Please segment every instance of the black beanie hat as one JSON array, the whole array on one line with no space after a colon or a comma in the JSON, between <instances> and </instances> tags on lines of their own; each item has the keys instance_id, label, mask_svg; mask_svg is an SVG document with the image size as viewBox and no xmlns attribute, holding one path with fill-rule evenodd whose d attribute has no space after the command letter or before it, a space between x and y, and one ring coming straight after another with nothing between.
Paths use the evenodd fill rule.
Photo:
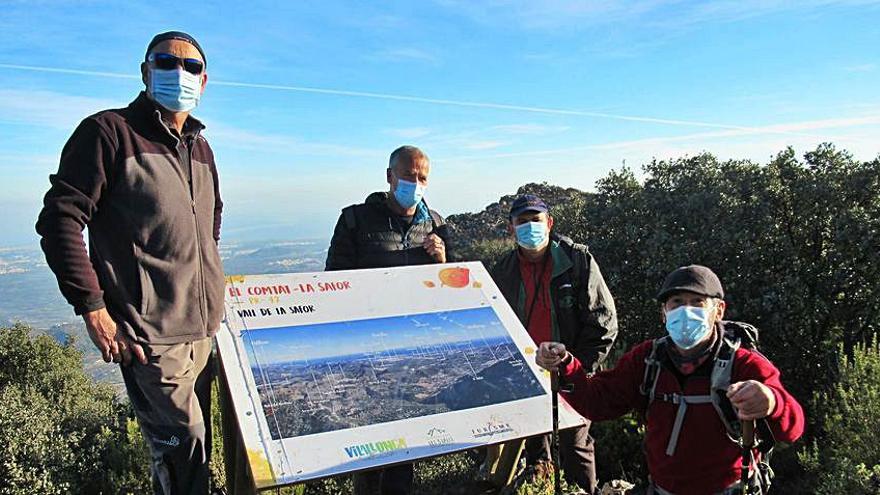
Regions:
<instances>
[{"instance_id":1,"label":"black beanie hat","mask_svg":"<svg viewBox=\"0 0 880 495\"><path fill-rule=\"evenodd\" d=\"M716 274L710 269L704 266L698 265L691 265L680 267L669 274L664 281L661 288L656 297L661 302L665 302L673 293L681 291L688 291L708 297L723 299L724 295L723 289L720 281Z\"/></svg>"},{"instance_id":2,"label":"black beanie hat","mask_svg":"<svg viewBox=\"0 0 880 495\"><path fill-rule=\"evenodd\" d=\"M207 60L204 52L197 41L190 35L184 32L178 31L167 31L169 32L160 33L153 37L147 48L145 55L145 60L147 59L152 48L163 41L172 40L179 40L187 42L194 46L200 53L206 66L207 64Z\"/></svg>"}]
</instances>

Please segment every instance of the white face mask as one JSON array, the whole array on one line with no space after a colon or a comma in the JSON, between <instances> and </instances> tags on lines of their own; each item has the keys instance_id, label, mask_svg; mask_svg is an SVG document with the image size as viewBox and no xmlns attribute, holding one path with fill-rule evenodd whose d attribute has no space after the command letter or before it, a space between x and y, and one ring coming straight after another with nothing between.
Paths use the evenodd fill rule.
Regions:
<instances>
[{"instance_id":1,"label":"white face mask","mask_svg":"<svg viewBox=\"0 0 880 495\"><path fill-rule=\"evenodd\" d=\"M426 187L418 183L405 180L397 177L397 186L394 191L394 195L396 200L401 207L408 209L413 207L421 201L426 191Z\"/></svg>"},{"instance_id":2,"label":"white face mask","mask_svg":"<svg viewBox=\"0 0 880 495\"><path fill-rule=\"evenodd\" d=\"M516 240L519 245L525 249L532 250L536 250L543 247L548 237L549 233L545 222L526 222L515 227Z\"/></svg>"},{"instance_id":3,"label":"white face mask","mask_svg":"<svg viewBox=\"0 0 880 495\"><path fill-rule=\"evenodd\" d=\"M666 312L666 328L669 335L677 347L686 350L692 349L703 340L712 328L710 321L715 307L711 306L707 308L683 305Z\"/></svg>"},{"instance_id":4,"label":"white face mask","mask_svg":"<svg viewBox=\"0 0 880 495\"><path fill-rule=\"evenodd\" d=\"M201 94L201 77L181 69L165 70L150 68L150 84L149 91L152 98L163 107L172 112L188 112L192 110L198 105Z\"/></svg>"}]
</instances>

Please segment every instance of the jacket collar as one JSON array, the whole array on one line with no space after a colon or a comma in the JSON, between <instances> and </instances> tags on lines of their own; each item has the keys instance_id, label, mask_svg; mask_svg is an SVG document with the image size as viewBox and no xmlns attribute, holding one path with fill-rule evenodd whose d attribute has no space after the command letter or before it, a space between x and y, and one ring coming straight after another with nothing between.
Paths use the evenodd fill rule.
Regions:
<instances>
[{"instance_id":1,"label":"jacket collar","mask_svg":"<svg viewBox=\"0 0 880 495\"><path fill-rule=\"evenodd\" d=\"M165 123L162 118L162 115L159 109L159 105L148 97L145 91L141 91L137 97L128 107L141 119L152 124L157 126L171 137L177 140L177 137ZM198 136L205 127L203 123L191 115L188 115L183 128L183 136Z\"/></svg>"},{"instance_id":2,"label":"jacket collar","mask_svg":"<svg viewBox=\"0 0 880 495\"><path fill-rule=\"evenodd\" d=\"M565 252L565 251L560 245L559 241L551 238L550 245L550 252L553 259L553 268L552 277L556 277L563 273L572 267L573 264L570 258Z\"/></svg>"},{"instance_id":3,"label":"jacket collar","mask_svg":"<svg viewBox=\"0 0 880 495\"><path fill-rule=\"evenodd\" d=\"M552 269L551 278L555 278L573 266L573 262L560 244L559 240L551 237L549 245L549 254L552 259ZM518 247L516 247L515 258L516 262L520 264L524 261Z\"/></svg>"},{"instance_id":4,"label":"jacket collar","mask_svg":"<svg viewBox=\"0 0 880 495\"><path fill-rule=\"evenodd\" d=\"M384 205L389 195L387 191L377 191L369 194L365 200L365 203L370 204L380 204L380 203Z\"/></svg>"}]
</instances>

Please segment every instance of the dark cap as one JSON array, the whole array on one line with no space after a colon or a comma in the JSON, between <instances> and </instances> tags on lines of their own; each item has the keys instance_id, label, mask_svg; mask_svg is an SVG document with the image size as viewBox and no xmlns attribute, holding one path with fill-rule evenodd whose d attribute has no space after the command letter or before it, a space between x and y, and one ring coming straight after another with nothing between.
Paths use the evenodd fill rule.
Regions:
<instances>
[{"instance_id":1,"label":"dark cap","mask_svg":"<svg viewBox=\"0 0 880 495\"><path fill-rule=\"evenodd\" d=\"M207 64L206 56L199 44L192 36L184 32L178 31L167 31L169 32L160 33L153 37L147 48L145 55L145 60L147 59L153 47L164 41L171 40L179 40L187 42L194 46L198 50L202 57L203 61Z\"/></svg>"},{"instance_id":2,"label":"dark cap","mask_svg":"<svg viewBox=\"0 0 880 495\"><path fill-rule=\"evenodd\" d=\"M512 204L509 215L511 218L516 217L525 212L529 211L541 213L545 213L549 210L545 202L538 196L530 194L525 194L516 198Z\"/></svg>"},{"instance_id":3,"label":"dark cap","mask_svg":"<svg viewBox=\"0 0 880 495\"><path fill-rule=\"evenodd\" d=\"M669 274L664 281L662 286L656 297L661 302L665 302L673 293L681 291L687 291L713 298L723 299L724 295L722 286L720 281L716 274L710 269L704 266L698 265L691 265L680 267Z\"/></svg>"}]
</instances>

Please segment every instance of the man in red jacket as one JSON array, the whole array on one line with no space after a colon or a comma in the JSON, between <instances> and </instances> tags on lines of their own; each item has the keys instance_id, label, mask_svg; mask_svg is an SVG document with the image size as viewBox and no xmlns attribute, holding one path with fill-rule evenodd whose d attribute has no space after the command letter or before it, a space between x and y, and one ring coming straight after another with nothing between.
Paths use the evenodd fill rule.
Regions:
<instances>
[{"instance_id":1,"label":"man in red jacket","mask_svg":"<svg viewBox=\"0 0 880 495\"><path fill-rule=\"evenodd\" d=\"M802 406L782 386L779 370L759 352L739 346L723 320L726 305L720 279L708 268L696 264L676 269L668 275L657 297L668 335L660 339L641 342L622 356L615 368L589 376L582 373L566 373L566 364L573 358L562 343L550 342L541 343L536 358L538 364L548 370L558 370L575 386L568 403L592 421L614 419L634 409L646 419L645 449L650 479L648 494L667 495L738 494L743 449L730 437L738 435L737 422L758 420L765 431L764 442L772 442L769 433L779 442L791 443L801 436L804 426ZM726 375L724 390L716 392L719 375ZM750 470L756 478L762 470L753 465ZM730 410L732 418L724 419L724 408Z\"/></svg>"}]
</instances>

